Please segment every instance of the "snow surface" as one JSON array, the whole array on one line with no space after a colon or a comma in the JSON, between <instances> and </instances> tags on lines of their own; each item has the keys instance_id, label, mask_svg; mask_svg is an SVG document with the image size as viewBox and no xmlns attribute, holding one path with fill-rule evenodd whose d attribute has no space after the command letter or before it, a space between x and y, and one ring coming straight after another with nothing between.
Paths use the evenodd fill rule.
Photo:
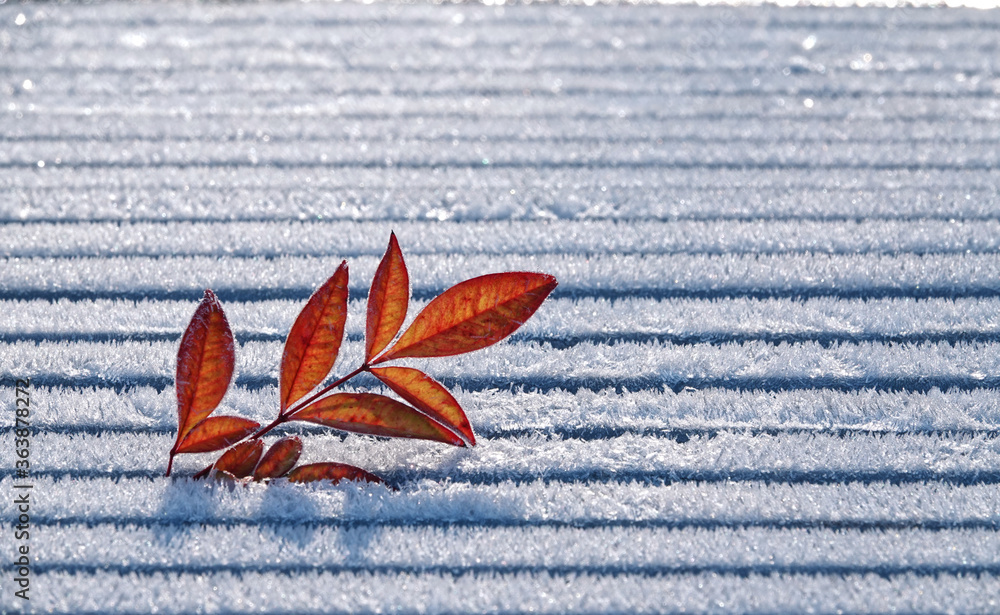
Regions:
<instances>
[{"instance_id":1,"label":"snow surface","mask_svg":"<svg viewBox=\"0 0 1000 615\"><path fill-rule=\"evenodd\" d=\"M9 571L0 580L0 612L95 613L378 612L994 613L1000 611L1000 141L998 12L976 10L583 4L522 6L304 3L212 4L0 4L0 399L12 409L15 378L32 378L32 602L15 599ZM335 372L360 362L366 291L390 231L396 231L410 268L415 312L438 292L467 277L502 270L549 271L561 281L550 301L506 343L466 356L415 362L449 385L473 422L479 445L467 450L411 440L386 441L292 423L273 432L303 436L306 461L343 460L384 474L399 490L369 485L208 485L185 478L211 460L211 455L181 456L175 478L162 478L176 426L173 374L178 341L204 288L217 290L237 337L237 374L221 408L264 422L277 411L277 367L285 334L310 292L346 258L351 272L347 339ZM1 558L13 558L14 438L9 413L0 428Z\"/></svg>"}]
</instances>

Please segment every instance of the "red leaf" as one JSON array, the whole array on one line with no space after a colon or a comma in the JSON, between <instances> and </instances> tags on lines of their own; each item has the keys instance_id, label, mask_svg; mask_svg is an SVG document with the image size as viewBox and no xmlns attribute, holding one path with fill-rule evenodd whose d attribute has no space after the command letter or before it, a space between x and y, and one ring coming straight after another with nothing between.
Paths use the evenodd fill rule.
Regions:
<instances>
[{"instance_id":1,"label":"red leaf","mask_svg":"<svg viewBox=\"0 0 1000 615\"><path fill-rule=\"evenodd\" d=\"M231 381L235 362L234 339L221 305L212 290L206 290L181 340L178 355L175 382L178 405L178 434L173 453L195 425L199 423L214 411L222 399Z\"/></svg>"},{"instance_id":2,"label":"red leaf","mask_svg":"<svg viewBox=\"0 0 1000 615\"><path fill-rule=\"evenodd\" d=\"M545 274L521 272L508 272L477 277L457 284L434 299L420 312L406 331L389 351L373 363L379 363L392 359L407 357L438 357L466 353L492 345L511 334L529 318L557 285L556 278Z\"/></svg>"},{"instance_id":3,"label":"red leaf","mask_svg":"<svg viewBox=\"0 0 1000 615\"><path fill-rule=\"evenodd\" d=\"M386 347L396 335L405 320L409 298L409 278L403 257L394 233L390 237L389 245L380 263L373 279L368 299L366 330L366 348L365 361L368 362Z\"/></svg>"},{"instance_id":4,"label":"red leaf","mask_svg":"<svg viewBox=\"0 0 1000 615\"><path fill-rule=\"evenodd\" d=\"M258 439L238 444L224 453L213 466L216 472L225 471L237 478L244 478L250 475L257 465L263 450L263 442Z\"/></svg>"},{"instance_id":5,"label":"red leaf","mask_svg":"<svg viewBox=\"0 0 1000 615\"><path fill-rule=\"evenodd\" d=\"M370 372L405 400L416 408L465 438L470 445L475 445L475 437L468 419L459 404L446 388L426 374L416 369L401 367L387 367L383 368L372 368Z\"/></svg>"},{"instance_id":6,"label":"red leaf","mask_svg":"<svg viewBox=\"0 0 1000 615\"><path fill-rule=\"evenodd\" d=\"M281 439L274 443L262 457L253 474L254 480L259 481L266 478L276 478L284 475L293 468L298 460L302 450L302 443L300 438L294 436Z\"/></svg>"},{"instance_id":7,"label":"red leaf","mask_svg":"<svg viewBox=\"0 0 1000 615\"><path fill-rule=\"evenodd\" d=\"M225 448L253 433L260 425L252 420L233 416L219 416L206 418L191 429L188 434L176 449L176 454L208 452Z\"/></svg>"},{"instance_id":8,"label":"red leaf","mask_svg":"<svg viewBox=\"0 0 1000 615\"><path fill-rule=\"evenodd\" d=\"M280 387L280 407L281 413L324 380L334 365L342 342L347 313L348 283L348 268L345 260L333 275L314 293L298 316L287 337L281 364Z\"/></svg>"},{"instance_id":9,"label":"red leaf","mask_svg":"<svg viewBox=\"0 0 1000 615\"><path fill-rule=\"evenodd\" d=\"M414 409L386 396L367 393L338 393L314 402L291 416L291 420L301 420L320 424L351 432L392 437L403 437L433 440L465 447L464 441L453 433Z\"/></svg>"},{"instance_id":10,"label":"red leaf","mask_svg":"<svg viewBox=\"0 0 1000 615\"><path fill-rule=\"evenodd\" d=\"M330 480L336 483L342 480L363 481L374 483L385 483L381 478L360 468L344 464L334 463L316 463L297 467L286 476L290 482L302 483L323 480Z\"/></svg>"}]
</instances>

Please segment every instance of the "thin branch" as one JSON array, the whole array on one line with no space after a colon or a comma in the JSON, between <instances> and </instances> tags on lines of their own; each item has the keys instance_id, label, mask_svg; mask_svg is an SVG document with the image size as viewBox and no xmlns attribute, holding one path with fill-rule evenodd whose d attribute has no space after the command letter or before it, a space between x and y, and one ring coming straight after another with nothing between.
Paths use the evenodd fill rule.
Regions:
<instances>
[{"instance_id":1,"label":"thin branch","mask_svg":"<svg viewBox=\"0 0 1000 615\"><path fill-rule=\"evenodd\" d=\"M281 414L273 421L256 432L245 437L231 446L233 446L247 440L257 440L268 433L280 424L293 420L293 415L300 411L319 398L363 372L369 371L369 364L364 364L345 376L335 381L307 399L296 404L289 410ZM196 474L192 478L197 479L207 476L215 462ZM168 465L166 476L169 476L173 460L173 455L171 455Z\"/></svg>"},{"instance_id":2,"label":"thin branch","mask_svg":"<svg viewBox=\"0 0 1000 615\"><path fill-rule=\"evenodd\" d=\"M369 365L366 363L347 375L337 380L319 391L305 400L293 405L291 409L285 412L284 415L290 417L304 408L330 391L340 386L361 373L365 371L369 371Z\"/></svg>"}]
</instances>

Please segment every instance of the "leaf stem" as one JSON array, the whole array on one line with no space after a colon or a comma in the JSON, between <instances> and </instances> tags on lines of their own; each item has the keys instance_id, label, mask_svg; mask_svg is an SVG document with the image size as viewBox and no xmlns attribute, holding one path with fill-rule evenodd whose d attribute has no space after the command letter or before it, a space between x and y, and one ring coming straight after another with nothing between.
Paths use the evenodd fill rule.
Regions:
<instances>
[{"instance_id":1,"label":"leaf stem","mask_svg":"<svg viewBox=\"0 0 1000 615\"><path fill-rule=\"evenodd\" d=\"M305 400L293 405L291 409L279 414L278 418L249 437L251 440L260 438L279 425L285 422L292 420L293 415L307 406L317 399L348 381L362 372L368 369L367 363L352 372L328 385L315 394Z\"/></svg>"},{"instance_id":2,"label":"leaf stem","mask_svg":"<svg viewBox=\"0 0 1000 615\"><path fill-rule=\"evenodd\" d=\"M325 387L310 397L292 406L292 409L282 414L285 416L290 417L322 396L363 372L369 371L369 366L366 362L355 370Z\"/></svg>"},{"instance_id":3,"label":"leaf stem","mask_svg":"<svg viewBox=\"0 0 1000 615\"><path fill-rule=\"evenodd\" d=\"M293 416L313 402L334 389L340 386L361 373L370 370L369 364L365 363L353 371L330 384L308 398L293 405L291 409L279 414L277 418L269 424L261 428L254 433L233 444L234 445L247 440L257 440L268 433L280 424L293 420ZM215 462L192 476L196 479L207 476ZM171 455L168 465L166 476L169 476L173 460L173 455Z\"/></svg>"}]
</instances>

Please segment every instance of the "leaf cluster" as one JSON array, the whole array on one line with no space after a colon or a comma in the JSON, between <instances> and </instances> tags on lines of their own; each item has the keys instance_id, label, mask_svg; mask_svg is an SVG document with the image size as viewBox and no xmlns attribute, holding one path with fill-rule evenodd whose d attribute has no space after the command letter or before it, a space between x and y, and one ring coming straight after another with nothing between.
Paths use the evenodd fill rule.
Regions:
<instances>
[{"instance_id":1,"label":"leaf cluster","mask_svg":"<svg viewBox=\"0 0 1000 615\"><path fill-rule=\"evenodd\" d=\"M555 278L544 273L508 272L476 277L457 284L433 299L401 334L410 299L409 273L394 233L376 271L368 294L364 361L358 368L324 386L340 351L347 317L348 271L346 260L312 295L296 319L286 339L280 366L278 417L266 426L235 415L212 416L231 384L235 363L235 347L233 335L219 299L207 289L180 342L175 381L178 406L178 434L170 451L166 476L170 475L175 455L225 450L216 461L195 475L260 481L284 477L293 482L355 480L383 482L378 476L353 466L332 462L297 465L304 444L297 436L281 438L266 450L261 438L279 425L291 421L311 422L344 431L390 437L427 439L457 446L475 446L475 434L464 411L449 390L418 368L384 365L398 359L452 356L484 348L509 336L530 317L558 284ZM371 373L399 398L367 392L333 392L360 373Z\"/></svg>"}]
</instances>

